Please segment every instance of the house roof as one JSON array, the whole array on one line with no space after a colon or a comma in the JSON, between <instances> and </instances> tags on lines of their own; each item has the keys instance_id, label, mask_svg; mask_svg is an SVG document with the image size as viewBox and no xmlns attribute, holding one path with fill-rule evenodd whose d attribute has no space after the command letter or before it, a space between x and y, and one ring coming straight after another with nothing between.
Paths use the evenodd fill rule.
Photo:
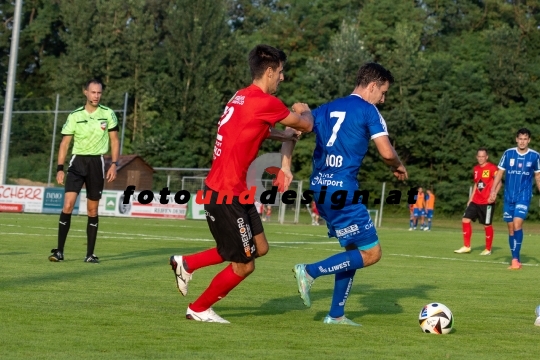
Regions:
<instances>
[{"instance_id":1,"label":"house roof","mask_svg":"<svg viewBox=\"0 0 540 360\"><path fill-rule=\"evenodd\" d=\"M150 166L141 156L134 154L132 155L120 155L118 159L117 171L118 171L129 164L137 158L141 159L141 160L153 173L157 172L152 168L154 167ZM112 160L111 156L109 155L104 155L104 159L105 167L106 169L110 167Z\"/></svg>"}]
</instances>

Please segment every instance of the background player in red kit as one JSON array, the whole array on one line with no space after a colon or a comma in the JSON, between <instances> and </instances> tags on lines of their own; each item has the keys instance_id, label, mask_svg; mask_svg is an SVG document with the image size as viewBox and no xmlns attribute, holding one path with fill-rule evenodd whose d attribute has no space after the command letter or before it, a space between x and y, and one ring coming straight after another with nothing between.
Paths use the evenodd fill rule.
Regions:
<instances>
[{"instance_id":1,"label":"background player in red kit","mask_svg":"<svg viewBox=\"0 0 540 360\"><path fill-rule=\"evenodd\" d=\"M218 125L212 167L205 182L207 192L211 190L210 204L205 204L207 223L218 246L195 254L171 256L170 263L175 274L178 289L184 297L188 290L187 286L193 272L200 268L228 261L232 263L215 276L209 286L187 309L186 318L199 321L229 323L213 311L211 306L224 297L255 269L254 258L267 254L269 246L263 230L262 223L253 204L241 204L238 196L247 189L246 178L249 166L255 159L262 143L270 134L270 130L278 122L302 132L310 132L314 122L307 104L294 104L292 113L277 97L270 95L276 93L279 83L284 80L283 67L287 57L282 51L267 45L258 45L249 53L249 64L253 83L246 88L239 90L228 103ZM221 203L218 199L219 192L232 192L234 197ZM293 176L285 169L285 178ZM289 140L297 133L291 130Z\"/></svg>"},{"instance_id":2,"label":"background player in red kit","mask_svg":"<svg viewBox=\"0 0 540 360\"><path fill-rule=\"evenodd\" d=\"M479 255L491 255L492 244L494 233L492 225L492 221L495 203L489 203L489 198L495 176L498 170L497 166L487 161L488 159L487 149L482 147L477 150L476 156L478 163L474 168L474 186L463 217L462 222L464 245L460 249L453 251L456 253L471 253L471 239L472 231L471 220L476 222L477 218L482 225L484 223L486 243L486 248ZM500 183L496 190L497 192L500 187Z\"/></svg>"}]
</instances>

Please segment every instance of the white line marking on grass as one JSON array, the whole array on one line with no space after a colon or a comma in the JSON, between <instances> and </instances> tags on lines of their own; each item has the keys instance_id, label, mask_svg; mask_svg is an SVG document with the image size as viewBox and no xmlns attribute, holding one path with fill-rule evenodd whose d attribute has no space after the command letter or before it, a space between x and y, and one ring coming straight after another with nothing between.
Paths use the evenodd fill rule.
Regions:
<instances>
[{"instance_id":1,"label":"white line marking on grass","mask_svg":"<svg viewBox=\"0 0 540 360\"><path fill-rule=\"evenodd\" d=\"M201 238L190 238L140 234L100 231L100 238L108 238L122 240L142 240L165 241L212 242L215 239ZM269 244L275 247L308 250L322 250L332 252L338 252L341 248L327 249L319 249L294 246L289 246L289 244L294 245L318 245L339 244L335 241L326 241L322 242L316 241L295 241L293 242L269 241ZM402 254L386 254L392 256L440 260L459 261L475 263L502 264L508 264L508 262L503 262L479 260L460 258L454 258L416 255ZM37 236L57 237L57 234L34 234L15 232L0 232L1 235ZM57 231L57 228L47 227L37 227L6 224L5 226L15 227L28 229L28 228L44 230L52 230ZM278 232L278 234L296 235L303 236L322 237L327 238L326 236L295 233L290 233ZM522 263L523 266L528 266L539 267L540 264L534 264ZM69 237L86 238L86 235L74 235ZM85 232L86 230L71 229L72 232ZM115 235L113 236L103 236L103 234Z\"/></svg>"},{"instance_id":2,"label":"white line marking on grass","mask_svg":"<svg viewBox=\"0 0 540 360\"><path fill-rule=\"evenodd\" d=\"M432 259L441 260L460 261L469 262L480 263L501 264L510 264L507 262L501 262L491 261L477 260L458 258L439 257L429 256L414 255L402 254L389 254L387 255L394 256L417 258ZM538 264L532 264L522 263L523 266L534 266L538 267L540 265Z\"/></svg>"},{"instance_id":3,"label":"white line marking on grass","mask_svg":"<svg viewBox=\"0 0 540 360\"><path fill-rule=\"evenodd\" d=\"M282 232L275 232L276 234L293 235L304 236L311 237L315 237L328 238L328 236L327 235L323 235L307 234L300 233Z\"/></svg>"},{"instance_id":4,"label":"white line marking on grass","mask_svg":"<svg viewBox=\"0 0 540 360\"><path fill-rule=\"evenodd\" d=\"M127 237L111 236L107 236L99 235L99 238L113 239L122 240L150 240L173 241L203 242L214 242L214 239L198 238L172 237L152 235L150 236L142 234L123 234ZM58 234L32 234L28 233L6 232L0 232L0 235L13 235L34 236L45 237L43 236L52 237L56 237ZM68 235L68 237L77 238L87 238L87 235L77 235ZM84 232L87 230L71 230L70 231ZM108 233L116 235L120 233ZM100 234L108 232L103 232L99 231ZM135 239L134 237L139 237Z\"/></svg>"},{"instance_id":5,"label":"white line marking on grass","mask_svg":"<svg viewBox=\"0 0 540 360\"><path fill-rule=\"evenodd\" d=\"M319 242L300 241L282 242L276 241L278 242L273 241L269 241L270 244L339 244L335 241Z\"/></svg>"}]
</instances>

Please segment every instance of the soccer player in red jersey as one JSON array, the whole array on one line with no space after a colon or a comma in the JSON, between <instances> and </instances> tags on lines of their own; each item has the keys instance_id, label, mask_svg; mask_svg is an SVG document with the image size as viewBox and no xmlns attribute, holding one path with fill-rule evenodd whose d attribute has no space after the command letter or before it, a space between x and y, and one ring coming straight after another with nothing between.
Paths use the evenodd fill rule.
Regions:
<instances>
[{"instance_id":1,"label":"soccer player in red jersey","mask_svg":"<svg viewBox=\"0 0 540 360\"><path fill-rule=\"evenodd\" d=\"M490 203L489 198L495 176L498 171L498 167L492 163L488 162L488 154L486 148L482 147L477 150L476 156L478 163L474 168L474 186L470 197L467 203L467 207L462 219L462 224L464 244L460 249L453 251L456 253L471 253L471 239L472 231L471 220L475 221L478 219L480 223L484 225L486 242L486 248L479 255L491 255L492 244L494 233L492 225L492 221L495 203ZM500 188L500 183L496 191Z\"/></svg>"},{"instance_id":2,"label":"soccer player in red jersey","mask_svg":"<svg viewBox=\"0 0 540 360\"><path fill-rule=\"evenodd\" d=\"M212 167L206 180L205 211L208 224L217 246L195 254L171 256L170 261L180 293L185 296L194 270L228 261L229 265L214 277L209 286L197 299L188 306L186 318L199 321L225 323L229 322L213 312L212 305L224 297L255 270L254 259L268 253L269 246L263 230L262 222L253 204L244 204L238 196L247 190L246 178L249 166L255 160L262 142L269 137L274 126L278 122L291 128L286 130L290 142L297 135L297 131L310 132L313 126L313 118L307 104L294 103L292 113L275 95L280 82L284 80L283 67L287 57L282 51L267 45L258 45L249 53L249 64L253 83L249 86L238 91L229 101L218 124ZM289 183L293 176L287 168L283 172ZM223 197L223 193L231 195Z\"/></svg>"}]
</instances>

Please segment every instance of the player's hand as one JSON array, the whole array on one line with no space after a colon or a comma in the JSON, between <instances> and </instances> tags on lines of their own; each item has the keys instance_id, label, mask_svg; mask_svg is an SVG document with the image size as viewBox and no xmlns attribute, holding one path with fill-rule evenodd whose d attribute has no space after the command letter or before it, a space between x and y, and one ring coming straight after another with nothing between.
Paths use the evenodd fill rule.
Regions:
<instances>
[{"instance_id":1,"label":"player's hand","mask_svg":"<svg viewBox=\"0 0 540 360\"><path fill-rule=\"evenodd\" d=\"M408 179L408 175L406 169L403 165L400 165L400 166L396 168L392 168L392 171L394 175L398 180L403 180L401 181Z\"/></svg>"},{"instance_id":2,"label":"player's hand","mask_svg":"<svg viewBox=\"0 0 540 360\"><path fill-rule=\"evenodd\" d=\"M284 131L284 136L285 134L286 140L284 141L289 141L291 140L296 142L297 141L298 141L302 133L302 132L292 128L287 127Z\"/></svg>"},{"instance_id":3,"label":"player's hand","mask_svg":"<svg viewBox=\"0 0 540 360\"><path fill-rule=\"evenodd\" d=\"M497 194L492 192L491 192L489 197L488 199L488 203L491 204L495 202Z\"/></svg>"},{"instance_id":4,"label":"player's hand","mask_svg":"<svg viewBox=\"0 0 540 360\"><path fill-rule=\"evenodd\" d=\"M117 173L116 166L112 165L107 172L107 177L106 175L107 181L107 182L111 182L115 180L117 175Z\"/></svg>"},{"instance_id":5,"label":"player's hand","mask_svg":"<svg viewBox=\"0 0 540 360\"><path fill-rule=\"evenodd\" d=\"M285 168L281 168L279 172L276 174L276 178L273 181L273 186L277 186L278 188L278 192L282 193L288 190L289 187L293 179L293 176L290 170L290 169Z\"/></svg>"},{"instance_id":6,"label":"player's hand","mask_svg":"<svg viewBox=\"0 0 540 360\"><path fill-rule=\"evenodd\" d=\"M309 106L305 103L294 103L292 107L293 112L300 114L301 114L304 112L309 112L310 110Z\"/></svg>"},{"instance_id":7,"label":"player's hand","mask_svg":"<svg viewBox=\"0 0 540 360\"><path fill-rule=\"evenodd\" d=\"M64 179L65 175L64 171L57 171L56 180L59 185L64 185Z\"/></svg>"}]
</instances>

